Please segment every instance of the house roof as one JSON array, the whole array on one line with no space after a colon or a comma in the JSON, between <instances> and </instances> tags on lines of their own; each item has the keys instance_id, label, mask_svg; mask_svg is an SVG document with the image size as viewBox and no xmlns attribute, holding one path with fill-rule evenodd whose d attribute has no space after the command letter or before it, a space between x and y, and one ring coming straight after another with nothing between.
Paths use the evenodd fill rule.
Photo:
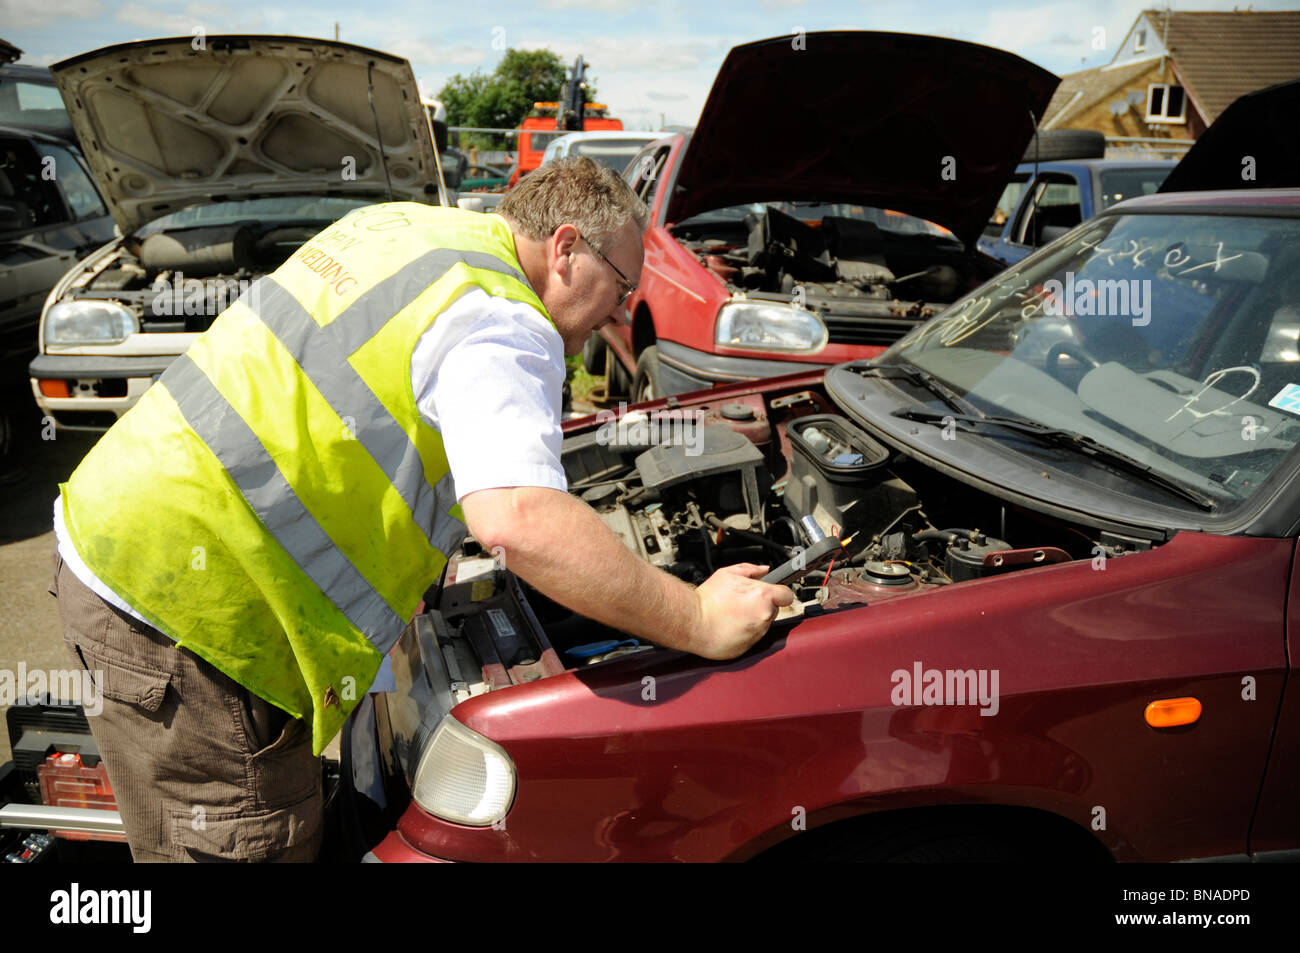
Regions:
<instances>
[{"instance_id":1,"label":"house roof","mask_svg":"<svg viewBox=\"0 0 1300 953\"><path fill-rule=\"evenodd\" d=\"M1134 79L1148 71L1156 64L1156 59L1144 59L1119 66L1103 66L1064 75L1040 122L1042 128L1056 128L1068 123L1071 119L1111 96Z\"/></svg>"},{"instance_id":2,"label":"house roof","mask_svg":"<svg viewBox=\"0 0 1300 953\"><path fill-rule=\"evenodd\" d=\"M1300 77L1300 11L1269 11L1195 12L1147 10L1143 14L1155 30L1164 37L1175 68L1189 97L1208 123L1213 121L1236 99L1243 94Z\"/></svg>"}]
</instances>

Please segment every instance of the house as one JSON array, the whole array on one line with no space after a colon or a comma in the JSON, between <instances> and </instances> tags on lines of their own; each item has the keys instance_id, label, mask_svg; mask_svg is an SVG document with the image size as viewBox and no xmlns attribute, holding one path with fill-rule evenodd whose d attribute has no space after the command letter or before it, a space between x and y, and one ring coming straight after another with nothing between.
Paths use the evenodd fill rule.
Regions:
<instances>
[{"instance_id":1,"label":"house","mask_svg":"<svg viewBox=\"0 0 1300 953\"><path fill-rule=\"evenodd\" d=\"M1209 12L1145 10L1138 16L1109 64L1064 76L1040 123L1046 129L1094 129L1110 137L1150 139L1195 140L1237 96L1300 77L1300 11L1255 12L1251 11Z\"/></svg>"}]
</instances>

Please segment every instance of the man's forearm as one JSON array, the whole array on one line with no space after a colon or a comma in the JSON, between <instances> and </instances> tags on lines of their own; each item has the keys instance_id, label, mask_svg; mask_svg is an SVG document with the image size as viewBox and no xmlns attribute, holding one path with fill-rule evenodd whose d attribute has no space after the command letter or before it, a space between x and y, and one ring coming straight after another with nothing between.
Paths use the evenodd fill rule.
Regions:
<instances>
[{"instance_id":1,"label":"man's forearm","mask_svg":"<svg viewBox=\"0 0 1300 953\"><path fill-rule=\"evenodd\" d=\"M481 491L462 500L471 531L483 546L503 548L507 568L549 597L583 615L658 644L687 651L699 651L700 605L693 590L679 579L652 566L633 554L586 504L560 491L537 488L515 488Z\"/></svg>"}]
</instances>

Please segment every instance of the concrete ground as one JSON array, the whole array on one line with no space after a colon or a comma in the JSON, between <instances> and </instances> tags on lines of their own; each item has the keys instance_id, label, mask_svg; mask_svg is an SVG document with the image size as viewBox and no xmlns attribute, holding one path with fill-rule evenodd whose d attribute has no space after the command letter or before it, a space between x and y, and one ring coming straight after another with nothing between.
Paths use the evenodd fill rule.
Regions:
<instances>
[{"instance_id":1,"label":"concrete ground","mask_svg":"<svg viewBox=\"0 0 1300 953\"><path fill-rule=\"evenodd\" d=\"M51 580L53 547L52 514L59 483L65 480L95 442L96 434L61 432L52 440L42 440L40 418L33 403L31 413L21 417L12 451L0 463L0 669L16 672L19 662L25 662L27 669L69 669L73 664L64 645L56 600L46 591ZM10 759L11 749L7 731L0 731L0 764ZM0 705L0 718L7 708Z\"/></svg>"}]
</instances>

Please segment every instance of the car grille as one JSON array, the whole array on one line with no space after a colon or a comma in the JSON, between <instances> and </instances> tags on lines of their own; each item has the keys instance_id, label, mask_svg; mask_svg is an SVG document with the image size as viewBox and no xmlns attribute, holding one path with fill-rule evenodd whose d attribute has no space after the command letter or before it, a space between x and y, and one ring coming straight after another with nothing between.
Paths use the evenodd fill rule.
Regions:
<instances>
[{"instance_id":1,"label":"car grille","mask_svg":"<svg viewBox=\"0 0 1300 953\"><path fill-rule=\"evenodd\" d=\"M823 318L828 330L828 343L855 345L871 345L880 346L892 344L917 325L921 319L911 318L850 317L827 317Z\"/></svg>"}]
</instances>

